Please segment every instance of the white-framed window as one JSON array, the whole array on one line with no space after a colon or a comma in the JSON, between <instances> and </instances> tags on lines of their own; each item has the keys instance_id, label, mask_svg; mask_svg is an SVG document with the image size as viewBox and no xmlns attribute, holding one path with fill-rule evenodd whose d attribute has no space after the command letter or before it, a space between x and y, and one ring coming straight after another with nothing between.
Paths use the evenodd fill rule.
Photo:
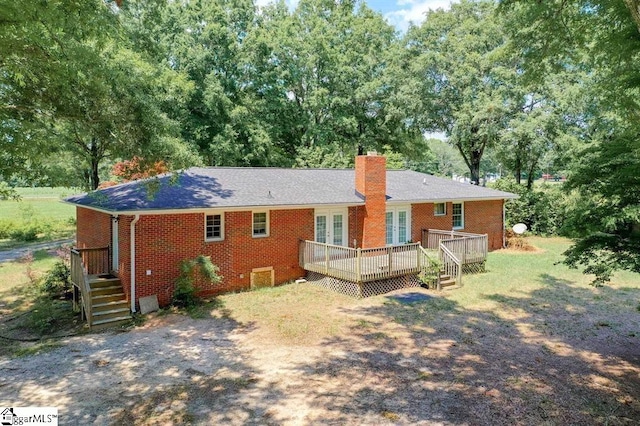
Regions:
<instances>
[{"instance_id":1,"label":"white-framed window","mask_svg":"<svg viewBox=\"0 0 640 426\"><path fill-rule=\"evenodd\" d=\"M253 237L265 237L269 235L269 216L268 211L259 211L253 212L252 229L252 233Z\"/></svg>"},{"instance_id":2,"label":"white-framed window","mask_svg":"<svg viewBox=\"0 0 640 426\"><path fill-rule=\"evenodd\" d=\"M435 203L434 206L434 216L445 216L446 214L446 203Z\"/></svg>"},{"instance_id":3,"label":"white-framed window","mask_svg":"<svg viewBox=\"0 0 640 426\"><path fill-rule=\"evenodd\" d=\"M452 225L453 229L464 229L464 203L452 203Z\"/></svg>"},{"instance_id":4,"label":"white-framed window","mask_svg":"<svg viewBox=\"0 0 640 426\"><path fill-rule=\"evenodd\" d=\"M205 214L205 241L219 241L224 239L224 214L220 213L213 214Z\"/></svg>"}]
</instances>

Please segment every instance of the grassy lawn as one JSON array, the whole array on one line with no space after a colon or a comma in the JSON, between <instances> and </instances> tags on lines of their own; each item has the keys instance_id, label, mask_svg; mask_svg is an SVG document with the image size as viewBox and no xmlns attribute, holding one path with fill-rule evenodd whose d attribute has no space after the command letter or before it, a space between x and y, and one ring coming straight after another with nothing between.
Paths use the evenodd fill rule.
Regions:
<instances>
[{"instance_id":1,"label":"grassy lawn","mask_svg":"<svg viewBox=\"0 0 640 426\"><path fill-rule=\"evenodd\" d=\"M592 278L558 263L562 258L561 253L569 247L570 243L566 238L546 238L530 237L529 242L540 249L535 252L524 252L500 250L489 254L486 273L463 276L463 288L441 292L428 292L438 296L438 300L432 301L426 305L440 304L435 308L462 311L467 310L508 317L519 311L523 312L531 307L552 305L570 310L593 310L592 314L607 317L621 308L633 313L640 309L640 275L627 272L618 272L608 286L596 288L589 285ZM224 295L219 297L227 315L232 315L238 322L255 324L272 338L282 342L315 342L338 335L349 327L349 320L341 312L375 306L396 306L397 304L384 295L358 300L309 285L292 285L263 289L256 291ZM362 325L361 319L357 318L351 324ZM420 317L408 322L420 323Z\"/></svg>"},{"instance_id":2,"label":"grassy lawn","mask_svg":"<svg viewBox=\"0 0 640 426\"><path fill-rule=\"evenodd\" d=\"M34 241L47 241L72 237L75 230L75 210L74 206L59 201L64 197L80 192L80 190L65 188L17 188L17 192L21 197L19 201L11 200L0 201L0 250L12 248L24 244L25 240ZM29 238L23 236L31 231ZM15 231L22 230L22 235Z\"/></svg>"},{"instance_id":3,"label":"grassy lawn","mask_svg":"<svg viewBox=\"0 0 640 426\"><path fill-rule=\"evenodd\" d=\"M255 351L259 353L269 347L306 347L310 356L322 348L329 352L320 364L313 366L313 380L319 380L324 370L330 379L342 377L354 386L363 377L374 374L383 389L381 399L426 398L446 412L450 422L545 424L631 424L640 420L640 355L640 275L624 272L616 274L608 286L597 288L590 285L591 277L557 263L570 242L562 238L529 238L530 242L540 249L535 252L495 251L488 256L487 273L463 276L463 288L441 292L416 290L432 297L427 301L404 304L387 295L357 300L308 285L292 284L276 288L221 296L211 314L232 319L250 330ZM419 407L386 404L383 417L396 419L401 423L421 421ZM402 369L393 367L402 360ZM369 387L361 390L369 396Z\"/></svg>"},{"instance_id":4,"label":"grassy lawn","mask_svg":"<svg viewBox=\"0 0 640 426\"><path fill-rule=\"evenodd\" d=\"M3 344L0 348L0 356L8 354L28 354L46 347L51 347L51 343L45 339L49 333L56 333L75 328L80 325L76 314L72 313L71 304L69 300L52 299L41 294L38 289L39 283L42 277L57 261L57 257L45 251L36 251L30 261L25 259L11 262L0 262L0 336L5 336L15 340L0 339Z\"/></svg>"},{"instance_id":5,"label":"grassy lawn","mask_svg":"<svg viewBox=\"0 0 640 426\"><path fill-rule=\"evenodd\" d=\"M495 251L489 255L486 274L464 275L462 288L440 292L417 288L398 291L420 293L425 299L403 304L392 293L358 300L307 284L294 284L220 296L187 315L154 314L127 333L94 334L65 340L49 340L34 346L21 345L11 353L21 355L47 350L45 354L4 361L10 378L3 390L26 404L57 405L77 422L108 415L113 424L486 424L499 425L638 424L640 417L640 275L620 272L609 286L596 288L589 285L590 278L557 263L570 241L559 238L529 238L538 252ZM25 263L1 264L0 276L3 316L36 309L23 289L30 287ZM101 400L73 398L89 391L110 396ZM33 265L45 267L52 260L39 253ZM58 364L67 371L48 368Z\"/></svg>"}]
</instances>

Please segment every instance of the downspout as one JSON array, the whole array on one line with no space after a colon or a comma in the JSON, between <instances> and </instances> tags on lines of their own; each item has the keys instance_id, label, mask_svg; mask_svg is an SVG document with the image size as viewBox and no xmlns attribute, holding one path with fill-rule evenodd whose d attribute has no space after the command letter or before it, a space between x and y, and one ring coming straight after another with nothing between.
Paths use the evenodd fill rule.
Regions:
<instances>
[{"instance_id":1,"label":"downspout","mask_svg":"<svg viewBox=\"0 0 640 426\"><path fill-rule=\"evenodd\" d=\"M503 244L502 248L506 248L506 204L504 198L503 200L502 212L503 230Z\"/></svg>"},{"instance_id":2,"label":"downspout","mask_svg":"<svg viewBox=\"0 0 640 426\"><path fill-rule=\"evenodd\" d=\"M140 218L140 214L135 214L135 218L133 220L130 224L130 274L131 296L131 312L136 313L135 294L135 288L136 290L135 281L136 264L135 259L135 226Z\"/></svg>"}]
</instances>

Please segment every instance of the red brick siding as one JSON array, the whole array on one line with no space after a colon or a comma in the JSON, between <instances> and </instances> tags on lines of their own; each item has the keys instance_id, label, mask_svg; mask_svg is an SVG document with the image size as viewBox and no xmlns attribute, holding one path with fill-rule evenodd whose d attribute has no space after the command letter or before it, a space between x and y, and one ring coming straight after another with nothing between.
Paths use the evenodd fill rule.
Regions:
<instances>
[{"instance_id":1,"label":"red brick siding","mask_svg":"<svg viewBox=\"0 0 640 426\"><path fill-rule=\"evenodd\" d=\"M488 201L472 201L464 202L464 228L459 231L483 234L488 234L489 249L493 250L501 248L503 244L502 200L492 200ZM423 229L431 229L452 230L452 202L446 202L446 215L442 216L434 216L434 203L412 204L412 241L421 241Z\"/></svg>"},{"instance_id":2,"label":"red brick siding","mask_svg":"<svg viewBox=\"0 0 640 426\"><path fill-rule=\"evenodd\" d=\"M89 248L104 247L110 245L111 239L111 216L108 214L78 206L76 208L77 230L76 240L78 248Z\"/></svg>"},{"instance_id":3,"label":"red brick siding","mask_svg":"<svg viewBox=\"0 0 640 426\"><path fill-rule=\"evenodd\" d=\"M488 242L490 250L500 249L503 245L503 232L504 226L502 222L503 214L503 200L493 200L489 201L464 202L464 232L488 234Z\"/></svg>"},{"instance_id":4,"label":"red brick siding","mask_svg":"<svg viewBox=\"0 0 640 426\"><path fill-rule=\"evenodd\" d=\"M202 282L198 283L200 294L213 294L249 288L252 268L273 267L276 285L301 277L305 274L298 264L299 239L314 239L314 216L313 209L297 210L274 210L269 213L269 237L252 238L252 211L225 213L225 240L207 243L204 238L204 213L141 216L136 228L136 298L157 294L161 305L167 305L170 301L174 283L179 274L179 265L182 260L192 259L201 254L211 256L212 262L218 266L224 279L221 283L213 285ZM129 229L131 217L121 219L121 273L128 295L130 291L129 246ZM146 275L147 270L151 270L151 275Z\"/></svg>"},{"instance_id":5,"label":"red brick siding","mask_svg":"<svg viewBox=\"0 0 640 426\"><path fill-rule=\"evenodd\" d=\"M380 247L385 245L386 228L385 224L386 202L386 160L384 156L370 155L356 157L355 171L356 179L356 190L365 197L365 207L362 231L362 248Z\"/></svg>"},{"instance_id":6,"label":"red brick siding","mask_svg":"<svg viewBox=\"0 0 640 426\"><path fill-rule=\"evenodd\" d=\"M362 247L362 233L364 220L366 212L364 206L357 206L353 207L349 207L349 218L348 245L353 248Z\"/></svg>"}]
</instances>

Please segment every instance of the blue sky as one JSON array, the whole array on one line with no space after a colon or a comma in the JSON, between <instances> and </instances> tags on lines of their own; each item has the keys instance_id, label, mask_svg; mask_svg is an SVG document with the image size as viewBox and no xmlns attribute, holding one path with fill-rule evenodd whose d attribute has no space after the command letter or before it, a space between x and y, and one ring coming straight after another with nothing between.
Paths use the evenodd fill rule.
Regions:
<instances>
[{"instance_id":1,"label":"blue sky","mask_svg":"<svg viewBox=\"0 0 640 426\"><path fill-rule=\"evenodd\" d=\"M448 9L452 0L364 0L370 8L383 14L389 23L393 25L399 30L404 32L408 27L410 22L418 24L424 19L424 14L430 9L434 9L441 8ZM256 0L257 5L264 5L272 2L274 0ZM293 8L298 2L298 0L286 0L286 3Z\"/></svg>"},{"instance_id":2,"label":"blue sky","mask_svg":"<svg viewBox=\"0 0 640 426\"><path fill-rule=\"evenodd\" d=\"M367 5L372 9L382 13L390 24L392 24L401 31L405 31L411 22L418 24L423 20L426 12L430 9L435 9L439 8L448 9L452 0L366 0Z\"/></svg>"}]
</instances>

